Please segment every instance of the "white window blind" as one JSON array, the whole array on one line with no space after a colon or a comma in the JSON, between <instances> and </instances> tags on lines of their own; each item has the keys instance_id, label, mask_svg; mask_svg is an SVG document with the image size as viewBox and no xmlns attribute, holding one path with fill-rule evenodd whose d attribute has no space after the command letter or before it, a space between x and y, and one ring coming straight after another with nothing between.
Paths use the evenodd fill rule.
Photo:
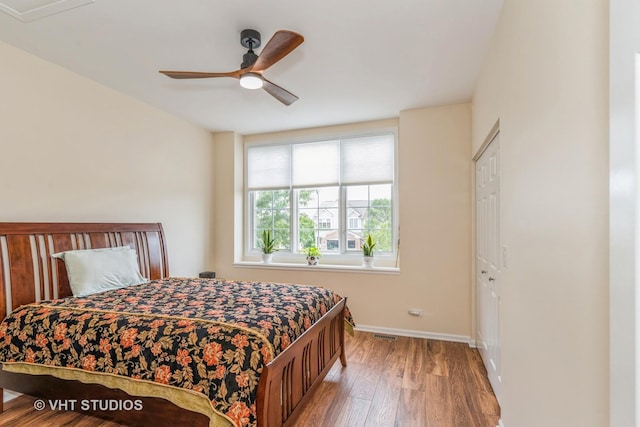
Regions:
<instances>
[{"instance_id":1,"label":"white window blind","mask_svg":"<svg viewBox=\"0 0 640 427\"><path fill-rule=\"evenodd\" d=\"M247 186L249 190L290 188L291 180L291 150L289 145L274 145L270 146L261 146L251 147L247 152Z\"/></svg>"},{"instance_id":2,"label":"white window blind","mask_svg":"<svg viewBox=\"0 0 640 427\"><path fill-rule=\"evenodd\" d=\"M304 143L298 143L263 146L248 146L247 151L247 190L298 188L345 185L394 183L394 135L389 132L381 135Z\"/></svg>"},{"instance_id":3,"label":"white window blind","mask_svg":"<svg viewBox=\"0 0 640 427\"><path fill-rule=\"evenodd\" d=\"M292 186L298 188L312 186L321 186L338 185L340 177L340 156L339 141L328 141L312 143L292 144Z\"/></svg>"},{"instance_id":4,"label":"white window blind","mask_svg":"<svg viewBox=\"0 0 640 427\"><path fill-rule=\"evenodd\" d=\"M346 184L377 183L392 183L394 175L394 143L392 134L376 136L346 139L341 141L341 183Z\"/></svg>"}]
</instances>

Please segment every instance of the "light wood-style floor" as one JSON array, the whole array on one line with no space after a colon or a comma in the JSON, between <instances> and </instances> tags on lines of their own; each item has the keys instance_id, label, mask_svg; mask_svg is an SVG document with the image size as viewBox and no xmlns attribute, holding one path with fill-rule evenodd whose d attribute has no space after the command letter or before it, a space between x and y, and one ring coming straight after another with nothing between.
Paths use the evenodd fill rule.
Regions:
<instances>
[{"instance_id":1,"label":"light wood-style floor","mask_svg":"<svg viewBox=\"0 0 640 427\"><path fill-rule=\"evenodd\" d=\"M379 338L370 333L356 332L355 337L346 337L348 367L344 368L338 362L329 373L296 423L298 427L316 426L320 427L355 426L440 427L495 427L498 423L500 409L487 379L486 372L477 350L469 348L467 344L402 337L398 337L394 340ZM4 413L0 414L0 425L8 427L29 426L115 427L119 424L71 412L36 411L33 407L34 398L22 396L5 404Z\"/></svg>"}]
</instances>

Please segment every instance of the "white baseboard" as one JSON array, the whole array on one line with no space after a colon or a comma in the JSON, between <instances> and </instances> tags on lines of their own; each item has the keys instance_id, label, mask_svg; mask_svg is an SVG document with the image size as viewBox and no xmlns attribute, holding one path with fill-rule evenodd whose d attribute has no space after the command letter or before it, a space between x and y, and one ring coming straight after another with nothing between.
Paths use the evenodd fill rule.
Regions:
<instances>
[{"instance_id":1,"label":"white baseboard","mask_svg":"<svg viewBox=\"0 0 640 427\"><path fill-rule=\"evenodd\" d=\"M471 346L476 343L468 336L437 333L424 331L400 329L375 326L358 324L355 329L355 330L359 331L377 333L392 335L439 340L465 343Z\"/></svg>"},{"instance_id":2,"label":"white baseboard","mask_svg":"<svg viewBox=\"0 0 640 427\"><path fill-rule=\"evenodd\" d=\"M4 389L3 392L3 403L5 403L18 397L22 395L22 393L15 392L10 390Z\"/></svg>"}]
</instances>

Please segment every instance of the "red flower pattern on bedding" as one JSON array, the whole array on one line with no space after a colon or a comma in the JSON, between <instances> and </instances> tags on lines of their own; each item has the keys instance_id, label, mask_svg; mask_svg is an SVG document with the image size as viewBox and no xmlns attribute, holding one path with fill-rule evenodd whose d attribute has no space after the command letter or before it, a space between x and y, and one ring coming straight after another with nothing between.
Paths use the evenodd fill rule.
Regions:
<instances>
[{"instance_id":1,"label":"red flower pattern on bedding","mask_svg":"<svg viewBox=\"0 0 640 427\"><path fill-rule=\"evenodd\" d=\"M119 375L197 391L206 395L217 412L224 415L238 426L253 426L256 422L256 393L259 376L264 366L288 346L341 299L336 293L314 286L222 281L218 279L187 279L169 278L79 298L67 298L20 307L0 324L0 363L24 362Z\"/></svg>"}]
</instances>

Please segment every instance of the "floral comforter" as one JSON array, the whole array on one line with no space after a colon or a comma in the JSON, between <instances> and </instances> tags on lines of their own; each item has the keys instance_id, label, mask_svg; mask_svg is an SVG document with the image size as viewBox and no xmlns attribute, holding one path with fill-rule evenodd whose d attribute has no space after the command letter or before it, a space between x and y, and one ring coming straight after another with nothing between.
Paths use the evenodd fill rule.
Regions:
<instances>
[{"instance_id":1,"label":"floral comforter","mask_svg":"<svg viewBox=\"0 0 640 427\"><path fill-rule=\"evenodd\" d=\"M202 393L208 397L214 410L238 426L256 425L255 401L259 376L264 366L288 346L342 298L326 289L311 286L223 281L216 279L169 278L80 298L59 299L20 307L0 324L0 362L8 364L22 362L106 373L178 387Z\"/></svg>"}]
</instances>

